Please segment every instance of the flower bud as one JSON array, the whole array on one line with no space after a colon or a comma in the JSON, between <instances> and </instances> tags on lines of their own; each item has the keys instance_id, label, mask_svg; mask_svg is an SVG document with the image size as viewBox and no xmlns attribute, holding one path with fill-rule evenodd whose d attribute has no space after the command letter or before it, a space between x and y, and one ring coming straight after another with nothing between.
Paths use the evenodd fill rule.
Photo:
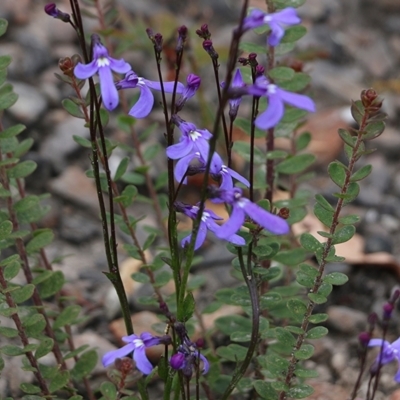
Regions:
<instances>
[{"instance_id":1,"label":"flower bud","mask_svg":"<svg viewBox=\"0 0 400 400\"><path fill-rule=\"evenodd\" d=\"M290 210L288 208L284 207L279 210L278 216L284 219L288 219L290 215Z\"/></svg>"},{"instance_id":2,"label":"flower bud","mask_svg":"<svg viewBox=\"0 0 400 400\"><path fill-rule=\"evenodd\" d=\"M360 341L361 346L366 347L367 347L369 342L371 338L369 333L367 332L361 332L358 337L359 343Z\"/></svg>"},{"instance_id":3,"label":"flower bud","mask_svg":"<svg viewBox=\"0 0 400 400\"><path fill-rule=\"evenodd\" d=\"M170 360L170 364L173 369L178 370L182 367L185 361L185 355L181 353L177 353L173 355Z\"/></svg>"},{"instance_id":4,"label":"flower bud","mask_svg":"<svg viewBox=\"0 0 400 400\"><path fill-rule=\"evenodd\" d=\"M203 46L204 50L208 53L211 58L216 60L219 56L217 52L215 50L213 46L213 42L210 40L208 39L203 41Z\"/></svg>"},{"instance_id":5,"label":"flower bud","mask_svg":"<svg viewBox=\"0 0 400 400\"><path fill-rule=\"evenodd\" d=\"M187 27L183 25L178 30L178 41L176 49L177 52L181 52L182 51L187 39L187 35L188 31Z\"/></svg>"},{"instance_id":6,"label":"flower bud","mask_svg":"<svg viewBox=\"0 0 400 400\"><path fill-rule=\"evenodd\" d=\"M208 25L207 24L203 24L200 29L196 30L196 34L201 38L206 40L210 39L211 35L211 34L208 29Z\"/></svg>"},{"instance_id":7,"label":"flower bud","mask_svg":"<svg viewBox=\"0 0 400 400\"><path fill-rule=\"evenodd\" d=\"M55 3L50 3L45 5L44 10L46 13L54 18L59 19L64 22L68 23L71 22L70 17L70 15L61 11L57 8Z\"/></svg>"}]
</instances>

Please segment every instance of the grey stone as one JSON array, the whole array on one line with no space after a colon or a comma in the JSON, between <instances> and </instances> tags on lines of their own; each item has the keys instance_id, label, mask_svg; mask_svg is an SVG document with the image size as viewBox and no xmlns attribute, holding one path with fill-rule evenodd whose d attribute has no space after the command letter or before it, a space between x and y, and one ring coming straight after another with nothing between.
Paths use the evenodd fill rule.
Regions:
<instances>
[{"instance_id":1,"label":"grey stone","mask_svg":"<svg viewBox=\"0 0 400 400\"><path fill-rule=\"evenodd\" d=\"M13 117L23 123L27 124L31 124L38 120L47 108L47 100L40 90L34 86L26 83L18 82L11 82L14 88L14 92L18 94L19 97L18 100L9 110Z\"/></svg>"},{"instance_id":2,"label":"grey stone","mask_svg":"<svg viewBox=\"0 0 400 400\"><path fill-rule=\"evenodd\" d=\"M328 319L327 324L337 331L347 334L356 334L365 329L366 324L367 320L367 316L361 311L355 310L348 307L342 306L331 306L327 308Z\"/></svg>"}]
</instances>

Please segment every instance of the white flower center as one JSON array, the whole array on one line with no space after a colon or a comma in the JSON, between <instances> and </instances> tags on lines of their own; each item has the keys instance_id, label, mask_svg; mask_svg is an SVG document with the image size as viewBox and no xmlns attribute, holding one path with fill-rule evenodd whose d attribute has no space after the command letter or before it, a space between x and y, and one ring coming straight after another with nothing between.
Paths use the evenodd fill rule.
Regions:
<instances>
[{"instance_id":1,"label":"white flower center","mask_svg":"<svg viewBox=\"0 0 400 400\"><path fill-rule=\"evenodd\" d=\"M240 208L244 208L247 203L246 199L240 199L237 203L237 204ZM235 199L236 197L237 199L241 196L235 195Z\"/></svg>"},{"instance_id":2,"label":"white flower center","mask_svg":"<svg viewBox=\"0 0 400 400\"><path fill-rule=\"evenodd\" d=\"M201 133L200 133L196 131L191 131L190 130L189 135L191 139L191 140L195 141L202 136Z\"/></svg>"},{"instance_id":3,"label":"white flower center","mask_svg":"<svg viewBox=\"0 0 400 400\"><path fill-rule=\"evenodd\" d=\"M100 57L97 61L97 65L98 67L102 67L109 66L110 64L110 62L108 58L104 57Z\"/></svg>"},{"instance_id":4,"label":"white flower center","mask_svg":"<svg viewBox=\"0 0 400 400\"><path fill-rule=\"evenodd\" d=\"M270 15L266 15L263 19L264 24L265 23L268 23L272 21L272 17Z\"/></svg>"},{"instance_id":5,"label":"white flower center","mask_svg":"<svg viewBox=\"0 0 400 400\"><path fill-rule=\"evenodd\" d=\"M220 173L222 174L226 174L228 173L228 169L227 166L223 165L222 164L221 171Z\"/></svg>"},{"instance_id":6,"label":"white flower center","mask_svg":"<svg viewBox=\"0 0 400 400\"><path fill-rule=\"evenodd\" d=\"M276 92L277 86L274 84L269 84L267 87L268 93L271 94L275 94Z\"/></svg>"},{"instance_id":7,"label":"white flower center","mask_svg":"<svg viewBox=\"0 0 400 400\"><path fill-rule=\"evenodd\" d=\"M134 338L133 343L135 347L135 348L139 348L144 346L144 342L140 339L135 339Z\"/></svg>"},{"instance_id":8,"label":"white flower center","mask_svg":"<svg viewBox=\"0 0 400 400\"><path fill-rule=\"evenodd\" d=\"M207 212L203 212L201 219L203 222L206 222L209 217L210 217L210 214Z\"/></svg>"}]
</instances>

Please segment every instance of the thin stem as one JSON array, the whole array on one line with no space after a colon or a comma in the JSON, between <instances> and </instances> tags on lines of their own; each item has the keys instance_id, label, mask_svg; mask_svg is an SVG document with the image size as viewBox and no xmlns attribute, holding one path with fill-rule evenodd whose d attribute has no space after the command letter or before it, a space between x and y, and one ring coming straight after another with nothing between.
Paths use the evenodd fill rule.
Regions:
<instances>
[{"instance_id":1,"label":"thin stem","mask_svg":"<svg viewBox=\"0 0 400 400\"><path fill-rule=\"evenodd\" d=\"M25 354L31 366L34 368L33 373L38 382L38 383L43 395L50 396L50 392L48 388L45 380L40 371L39 366L36 359L31 351L27 351ZM25 330L17 312L15 312L10 316L14 323L18 332L18 336L19 336L24 347L30 345L29 340L25 333ZM17 308L17 306L14 302L10 292L6 291L8 286L3 273L3 270L0 266L0 282L1 288L5 291L4 295L6 299L7 305L11 308Z\"/></svg>"},{"instance_id":2,"label":"thin stem","mask_svg":"<svg viewBox=\"0 0 400 400\"><path fill-rule=\"evenodd\" d=\"M254 157L255 135L255 126L254 122L257 115L258 111L259 98L253 96L252 105L252 114L251 118L252 124L251 123L250 151L250 169L249 180L250 184L249 193L249 197L251 201L254 201Z\"/></svg>"},{"instance_id":3,"label":"thin stem","mask_svg":"<svg viewBox=\"0 0 400 400\"><path fill-rule=\"evenodd\" d=\"M344 199L342 195L338 201L333 216L333 221L329 233L331 236L326 240L317 275L310 293L317 293L322 283L322 278L327 262L328 255L333 245L333 236L339 223L339 216L344 205ZM308 303L306 311L300 328L304 333L299 334L291 356L286 375L285 382L287 386L290 386L298 360L295 355L295 352L299 350L304 341L309 323L309 319L314 309L315 304L311 299ZM346 173L345 180L341 191L341 195L346 194L350 184L350 180L357 158L357 153L359 148L363 141L363 132L367 124L369 113L365 111L358 131L358 135L352 153ZM279 399L282 400L286 399L286 391L281 391Z\"/></svg>"},{"instance_id":4,"label":"thin stem","mask_svg":"<svg viewBox=\"0 0 400 400\"><path fill-rule=\"evenodd\" d=\"M238 248L238 257L241 270L247 287L249 291L252 310L252 329L250 343L244 360L240 366L235 372L227 388L221 398L221 400L226 400L230 395L238 383L245 373L253 358L253 355L257 347L259 339L260 311L259 300L257 290L257 283L251 268L249 269L245 266L242 252L242 248Z\"/></svg>"}]
</instances>

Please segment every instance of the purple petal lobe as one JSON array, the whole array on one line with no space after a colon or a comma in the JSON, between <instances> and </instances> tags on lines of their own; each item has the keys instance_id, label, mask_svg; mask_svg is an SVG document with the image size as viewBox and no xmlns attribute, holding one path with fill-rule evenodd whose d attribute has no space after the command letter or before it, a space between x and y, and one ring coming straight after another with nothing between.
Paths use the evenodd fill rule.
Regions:
<instances>
[{"instance_id":1,"label":"purple petal lobe","mask_svg":"<svg viewBox=\"0 0 400 400\"><path fill-rule=\"evenodd\" d=\"M199 356L200 359L203 363L203 372L201 373L205 374L208 373L209 369L210 366L208 361L206 357L200 353Z\"/></svg>"},{"instance_id":2,"label":"purple petal lobe","mask_svg":"<svg viewBox=\"0 0 400 400\"><path fill-rule=\"evenodd\" d=\"M183 157L176 163L174 171L174 175L177 182L181 182L183 178L186 173L191 161L197 156L193 153L189 153L187 156ZM186 184L187 179L186 177L184 183Z\"/></svg>"},{"instance_id":3,"label":"purple petal lobe","mask_svg":"<svg viewBox=\"0 0 400 400\"><path fill-rule=\"evenodd\" d=\"M74 71L75 76L79 79L87 79L92 76L96 73L98 69L97 65L96 60L94 60L88 64L85 64L79 63L75 66Z\"/></svg>"},{"instance_id":4,"label":"purple petal lobe","mask_svg":"<svg viewBox=\"0 0 400 400\"><path fill-rule=\"evenodd\" d=\"M121 358L126 356L135 350L135 345L132 343L126 345L119 349L108 352L103 356L102 361L104 367L106 367L112 364L117 358Z\"/></svg>"},{"instance_id":5,"label":"purple petal lobe","mask_svg":"<svg viewBox=\"0 0 400 400\"><path fill-rule=\"evenodd\" d=\"M288 234L290 229L288 224L285 220L278 216L268 212L256 204L249 201L244 208L247 215L265 229L272 233L278 235Z\"/></svg>"},{"instance_id":6,"label":"purple petal lobe","mask_svg":"<svg viewBox=\"0 0 400 400\"><path fill-rule=\"evenodd\" d=\"M376 338L377 339L371 339L368 344L368 347L381 346L383 345L385 347L390 346L390 343L388 341Z\"/></svg>"},{"instance_id":7,"label":"purple petal lobe","mask_svg":"<svg viewBox=\"0 0 400 400\"><path fill-rule=\"evenodd\" d=\"M206 238L207 230L206 224L203 222L201 222L199 228L195 243L195 245L194 249L196 250L201 247Z\"/></svg>"},{"instance_id":8,"label":"purple petal lobe","mask_svg":"<svg viewBox=\"0 0 400 400\"><path fill-rule=\"evenodd\" d=\"M286 103L294 107L295 107L311 112L315 112L316 110L314 101L312 100L307 96L283 90L284 89L277 88L276 91L276 96L277 95Z\"/></svg>"},{"instance_id":9,"label":"purple petal lobe","mask_svg":"<svg viewBox=\"0 0 400 400\"><path fill-rule=\"evenodd\" d=\"M158 337L154 337L151 333L147 332L144 332L140 334L140 337L143 342L145 346L145 347L149 347L154 346L160 344L160 340Z\"/></svg>"},{"instance_id":10,"label":"purple petal lobe","mask_svg":"<svg viewBox=\"0 0 400 400\"><path fill-rule=\"evenodd\" d=\"M217 237L222 239L226 239L236 233L240 228L243 224L245 218L245 214L243 210L235 203L232 208L232 212L230 217L227 222L220 227L221 229L215 233Z\"/></svg>"},{"instance_id":11,"label":"purple petal lobe","mask_svg":"<svg viewBox=\"0 0 400 400\"><path fill-rule=\"evenodd\" d=\"M109 57L110 67L113 71L117 73L124 74L130 71L131 70L131 66L126 62L122 59L119 60Z\"/></svg>"},{"instance_id":12,"label":"purple petal lobe","mask_svg":"<svg viewBox=\"0 0 400 400\"><path fill-rule=\"evenodd\" d=\"M118 106L119 101L118 92L115 86L110 68L106 66L107 67L100 67L98 71L100 82L100 86L103 103L105 108L110 111L114 109Z\"/></svg>"},{"instance_id":13,"label":"purple petal lobe","mask_svg":"<svg viewBox=\"0 0 400 400\"><path fill-rule=\"evenodd\" d=\"M249 181L241 175L239 174L235 171L230 168L227 168L229 173L231 177L237 180L243 184L247 187L251 186L250 185Z\"/></svg>"},{"instance_id":14,"label":"purple petal lobe","mask_svg":"<svg viewBox=\"0 0 400 400\"><path fill-rule=\"evenodd\" d=\"M145 352L145 346L143 345L141 346L136 348L133 355L133 358L136 363L136 366L143 374L148 375L152 372L153 368L153 366L148 359Z\"/></svg>"},{"instance_id":15,"label":"purple petal lobe","mask_svg":"<svg viewBox=\"0 0 400 400\"><path fill-rule=\"evenodd\" d=\"M269 36L268 37L268 44L271 46L277 46L280 42L285 33L285 31L280 25L276 23L271 21L270 24L271 32Z\"/></svg>"},{"instance_id":16,"label":"purple petal lobe","mask_svg":"<svg viewBox=\"0 0 400 400\"><path fill-rule=\"evenodd\" d=\"M144 79L145 84L150 88L158 91L162 91L161 88L161 83L157 81L152 81ZM176 82L163 82L164 91L167 93L172 93L174 89L175 83ZM177 84L176 93L180 94L184 91L185 87L182 83L178 82Z\"/></svg>"},{"instance_id":17,"label":"purple petal lobe","mask_svg":"<svg viewBox=\"0 0 400 400\"><path fill-rule=\"evenodd\" d=\"M280 97L275 94L268 96L269 102L267 109L257 117L255 121L255 125L260 129L266 130L273 127L278 124L283 116L284 112L284 106L283 102Z\"/></svg>"},{"instance_id":18,"label":"purple petal lobe","mask_svg":"<svg viewBox=\"0 0 400 400\"><path fill-rule=\"evenodd\" d=\"M288 7L274 14L274 20L284 24L287 25L295 25L300 23L301 19L298 17L296 9L291 7Z\"/></svg>"},{"instance_id":19,"label":"purple petal lobe","mask_svg":"<svg viewBox=\"0 0 400 400\"><path fill-rule=\"evenodd\" d=\"M245 243L246 243L244 238L236 234L229 236L226 240L236 245L241 246L245 245Z\"/></svg>"},{"instance_id":20,"label":"purple petal lobe","mask_svg":"<svg viewBox=\"0 0 400 400\"><path fill-rule=\"evenodd\" d=\"M139 99L129 112L129 116L130 115L136 118L145 118L151 111L153 107L154 103L154 99L153 95L150 90L150 89L145 86L140 85L139 87L141 91Z\"/></svg>"},{"instance_id":21,"label":"purple petal lobe","mask_svg":"<svg viewBox=\"0 0 400 400\"><path fill-rule=\"evenodd\" d=\"M171 159L179 159L183 157L188 155L192 150L193 148L193 144L191 141L187 140L183 140L167 148L166 151L167 156Z\"/></svg>"}]
</instances>

